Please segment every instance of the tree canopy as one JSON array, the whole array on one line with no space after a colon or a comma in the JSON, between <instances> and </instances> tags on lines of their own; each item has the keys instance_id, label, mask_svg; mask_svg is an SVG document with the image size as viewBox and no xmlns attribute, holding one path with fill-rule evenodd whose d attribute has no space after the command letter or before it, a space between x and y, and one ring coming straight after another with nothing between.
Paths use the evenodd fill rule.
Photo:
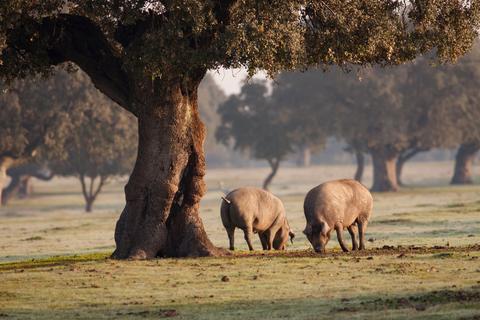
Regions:
<instances>
[{"instance_id":1,"label":"tree canopy","mask_svg":"<svg viewBox=\"0 0 480 320\"><path fill-rule=\"evenodd\" d=\"M217 140L226 145L233 145L234 150L238 150L248 154L252 158L266 160L271 168L271 173L266 177L262 188L267 189L278 170L281 162L285 160L290 153L302 151L306 147L318 150L322 148L325 143L327 132L325 126L320 125L317 117L312 117L307 108L311 105L297 102L293 103L292 96L288 97L288 90L284 90L280 87L274 89L271 96L268 92L268 88L265 81L252 80L242 86L241 91L238 95L232 95L220 106L218 111L222 120L216 131Z\"/></svg>"},{"instance_id":2,"label":"tree canopy","mask_svg":"<svg viewBox=\"0 0 480 320\"><path fill-rule=\"evenodd\" d=\"M292 106L302 118L302 132L307 138L309 125L316 130L322 130L346 142L350 149L377 157L397 160L397 170L406 161L418 152L438 148L452 148L462 144L478 145L479 130L477 125L480 109L480 97L477 89L480 81L479 69L477 64L479 49L476 45L473 51L453 65L431 66L430 60L424 57L407 64L392 68L371 68L347 74L337 69L325 73L320 70L303 73L282 73L276 80L277 84L272 98ZM383 188L374 185L374 189L383 190Z\"/></svg>"},{"instance_id":3,"label":"tree canopy","mask_svg":"<svg viewBox=\"0 0 480 320\"><path fill-rule=\"evenodd\" d=\"M123 106L136 113L127 89L132 85L125 78L156 78L165 80L187 75L194 76L202 71L219 67L246 67L251 74L261 69L273 74L284 69L298 69L313 65L335 65L376 63L381 64L394 64L413 59L416 55L434 50L441 60L454 60L468 50L477 34L478 27L479 5L477 1L443 0L420 0L407 3L394 0L330 0L326 1L290 0L273 1L257 0L202 1L194 0L151 1L147 0L129 1L70 0L18 1L8 0L0 5L0 47L2 51L0 73L4 77L13 78L35 72L48 70L50 66L64 62L74 62L90 75L97 86Z\"/></svg>"}]
</instances>

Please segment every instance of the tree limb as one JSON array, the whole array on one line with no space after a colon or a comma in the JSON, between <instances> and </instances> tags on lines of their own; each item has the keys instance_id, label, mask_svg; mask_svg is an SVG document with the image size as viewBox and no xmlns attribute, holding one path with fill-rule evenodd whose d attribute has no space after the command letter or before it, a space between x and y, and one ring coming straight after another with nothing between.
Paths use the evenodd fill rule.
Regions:
<instances>
[{"instance_id":1,"label":"tree limb","mask_svg":"<svg viewBox=\"0 0 480 320\"><path fill-rule=\"evenodd\" d=\"M86 201L88 202L89 200L89 194L88 196L86 185L85 178L84 174L80 174L79 177L80 183L81 181L82 192Z\"/></svg>"},{"instance_id":2,"label":"tree limb","mask_svg":"<svg viewBox=\"0 0 480 320\"><path fill-rule=\"evenodd\" d=\"M127 73L122 68L122 60L115 52L114 48L108 41L101 29L89 19L81 16L62 14L55 17L45 17L39 22L31 22L28 27L23 24L8 31L7 46L19 52L25 51L34 54L46 53L49 65L56 65L66 62L73 62L89 75L95 86L102 92L127 110L137 115L137 111L133 106L129 95L130 87Z\"/></svg>"},{"instance_id":3,"label":"tree limb","mask_svg":"<svg viewBox=\"0 0 480 320\"><path fill-rule=\"evenodd\" d=\"M107 177L105 176L100 176L100 180L95 192L93 193L92 198L94 200L96 199L98 195L101 191L103 187L107 180Z\"/></svg>"}]
</instances>

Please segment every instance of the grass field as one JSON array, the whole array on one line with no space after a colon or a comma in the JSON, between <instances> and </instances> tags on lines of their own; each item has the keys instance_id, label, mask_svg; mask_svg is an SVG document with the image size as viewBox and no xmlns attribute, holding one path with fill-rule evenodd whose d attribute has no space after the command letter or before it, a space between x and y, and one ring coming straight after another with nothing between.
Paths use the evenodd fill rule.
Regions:
<instances>
[{"instance_id":1,"label":"grass field","mask_svg":"<svg viewBox=\"0 0 480 320\"><path fill-rule=\"evenodd\" d=\"M367 233L367 252L341 254L335 238L328 244L328 254L322 256L313 253L301 231L305 225L302 208L304 194L312 187L325 180L352 176L354 168L350 166L337 166L281 169L272 189L284 201L291 226L298 236L286 252L265 253L259 250L248 254L241 232L236 233L236 245L240 250L232 256L220 258L178 259L162 259L151 261L117 261L106 259L114 248L113 235L114 225L123 206L123 180L112 182L100 197L93 214L85 214L77 182L71 179L57 179L50 183L35 183L35 196L27 200L16 201L0 211L0 319L154 319L170 317L180 319L365 319L480 319L480 186L454 187L447 186L452 163L420 163L407 166L404 179L410 186L395 194L374 194L375 208ZM207 177L208 192L202 203L202 217L209 236L217 246L227 247L227 238L219 218L220 187L230 189L245 185L259 185L267 169L223 169L209 171ZM257 239L253 246L259 249L261 245ZM370 184L370 176L366 175L366 184Z\"/></svg>"}]
</instances>

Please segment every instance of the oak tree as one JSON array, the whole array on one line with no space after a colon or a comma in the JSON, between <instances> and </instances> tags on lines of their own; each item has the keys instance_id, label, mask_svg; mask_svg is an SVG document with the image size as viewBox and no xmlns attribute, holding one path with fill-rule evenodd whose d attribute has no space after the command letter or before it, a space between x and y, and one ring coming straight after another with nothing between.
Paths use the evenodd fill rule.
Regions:
<instances>
[{"instance_id":1,"label":"oak tree","mask_svg":"<svg viewBox=\"0 0 480 320\"><path fill-rule=\"evenodd\" d=\"M79 94L76 88L69 87L68 72L59 72L47 80L36 77L15 81L8 86L4 84L0 87L3 91L0 97L0 199L8 169L14 166L22 165L34 159L47 149L53 152L61 142L67 129L65 125L71 107L68 103L72 96ZM6 204L6 199L1 202Z\"/></svg>"},{"instance_id":2,"label":"oak tree","mask_svg":"<svg viewBox=\"0 0 480 320\"><path fill-rule=\"evenodd\" d=\"M116 249L113 256L117 258L151 258L157 256L194 256L220 254L207 237L199 215L199 202L205 191L204 181L205 165L202 143L205 137L205 129L199 118L197 95L198 86L208 69L238 67L245 66L251 75L261 69L273 74L283 69L304 68L314 65L368 64L391 64L413 59L416 55L434 50L441 60L453 60L468 50L477 34L479 7L478 1L416 0L409 3L393 0L302 0L267 1L263 0L176 0L160 1L58 0L28 1L6 0L0 3L0 76L10 79L36 72L46 72L51 66L72 61L88 74L98 89L139 118L139 150L136 164L125 190L127 203L118 221L115 233Z\"/></svg>"},{"instance_id":3,"label":"oak tree","mask_svg":"<svg viewBox=\"0 0 480 320\"><path fill-rule=\"evenodd\" d=\"M103 188L112 178L129 174L133 167L136 155L137 133L134 117L118 107L95 88L84 72L79 71L71 75L72 86L76 84L83 86L83 91L69 102L72 106L70 110L70 114L65 124L68 128L61 143L57 147L57 152L52 155L45 156L56 174L67 176L73 176L79 179L83 196L85 201L85 212L91 212L95 201Z\"/></svg>"},{"instance_id":4,"label":"oak tree","mask_svg":"<svg viewBox=\"0 0 480 320\"><path fill-rule=\"evenodd\" d=\"M266 160L272 170L263 182L263 189L268 190L270 184L277 173L280 164L293 149L287 126L288 117L284 116L277 110L277 106L272 103L271 98L267 96L268 89L264 81L253 81L242 86L241 91L238 95L232 95L219 107L218 111L221 117L221 125L217 128L216 133L217 140L228 146L233 142L233 148L247 153L253 158Z\"/></svg>"}]
</instances>

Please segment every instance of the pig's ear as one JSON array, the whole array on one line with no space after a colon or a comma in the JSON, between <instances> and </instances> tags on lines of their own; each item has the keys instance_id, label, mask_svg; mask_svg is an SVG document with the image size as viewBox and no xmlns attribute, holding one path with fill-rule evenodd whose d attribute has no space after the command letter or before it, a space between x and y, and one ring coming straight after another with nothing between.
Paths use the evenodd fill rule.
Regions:
<instances>
[{"instance_id":1,"label":"pig's ear","mask_svg":"<svg viewBox=\"0 0 480 320\"><path fill-rule=\"evenodd\" d=\"M291 230L289 233L289 234L291 242L293 245L293 240L295 237L295 232L294 234Z\"/></svg>"}]
</instances>

